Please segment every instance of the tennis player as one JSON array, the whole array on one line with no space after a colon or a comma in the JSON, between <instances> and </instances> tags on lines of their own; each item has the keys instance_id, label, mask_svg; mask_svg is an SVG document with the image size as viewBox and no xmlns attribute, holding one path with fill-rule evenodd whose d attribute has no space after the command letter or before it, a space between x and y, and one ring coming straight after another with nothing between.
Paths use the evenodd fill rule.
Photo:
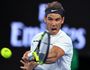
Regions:
<instances>
[{"instance_id":1,"label":"tennis player","mask_svg":"<svg viewBox=\"0 0 90 70\"><path fill-rule=\"evenodd\" d=\"M56 1L52 1L54 2L48 3L48 5L45 11L45 16L44 20L46 24L46 32L47 30L50 34L50 45L48 50L49 50L47 57L47 58L44 64L38 64L37 62L33 61L29 61L29 58L30 52L34 51L38 44L38 42L40 38L43 33L43 32L38 34L32 39L31 50L24 53L24 54L21 61L20 62L24 65L20 67L22 68L20 69L27 70L71 70L71 64L73 53L73 47L71 38L64 32L61 30L61 26L63 25L64 21L64 9L60 2ZM43 45L43 50L41 51L44 51L45 50Z\"/></svg>"}]
</instances>

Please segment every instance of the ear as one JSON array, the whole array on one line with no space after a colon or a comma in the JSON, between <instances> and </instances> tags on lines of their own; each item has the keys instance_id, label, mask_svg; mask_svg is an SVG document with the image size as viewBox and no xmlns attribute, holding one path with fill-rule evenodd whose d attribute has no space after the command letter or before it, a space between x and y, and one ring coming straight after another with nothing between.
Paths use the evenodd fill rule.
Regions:
<instances>
[{"instance_id":1,"label":"ear","mask_svg":"<svg viewBox=\"0 0 90 70\"><path fill-rule=\"evenodd\" d=\"M62 17L62 19L61 23L63 24L65 19L65 17Z\"/></svg>"},{"instance_id":2,"label":"ear","mask_svg":"<svg viewBox=\"0 0 90 70\"><path fill-rule=\"evenodd\" d=\"M44 21L46 24L46 17L44 17Z\"/></svg>"}]
</instances>

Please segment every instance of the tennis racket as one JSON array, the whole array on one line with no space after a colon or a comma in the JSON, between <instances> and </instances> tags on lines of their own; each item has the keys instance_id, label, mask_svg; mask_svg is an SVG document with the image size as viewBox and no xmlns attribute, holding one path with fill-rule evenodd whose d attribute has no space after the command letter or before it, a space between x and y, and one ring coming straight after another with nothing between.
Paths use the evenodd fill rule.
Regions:
<instances>
[{"instance_id":1,"label":"tennis racket","mask_svg":"<svg viewBox=\"0 0 90 70\"><path fill-rule=\"evenodd\" d=\"M38 43L37 47L33 53L33 55L36 61L40 64L46 63L44 62L46 61L49 50L50 44L50 34L49 33L45 31L42 35Z\"/></svg>"}]
</instances>

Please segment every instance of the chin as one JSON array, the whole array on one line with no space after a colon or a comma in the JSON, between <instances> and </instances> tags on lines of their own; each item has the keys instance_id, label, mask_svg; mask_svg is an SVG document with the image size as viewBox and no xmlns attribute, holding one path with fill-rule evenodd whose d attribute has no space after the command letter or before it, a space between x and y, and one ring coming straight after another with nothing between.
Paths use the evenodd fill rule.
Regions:
<instances>
[{"instance_id":1,"label":"chin","mask_svg":"<svg viewBox=\"0 0 90 70\"><path fill-rule=\"evenodd\" d=\"M52 31L51 34L53 35L55 35L59 32L57 31Z\"/></svg>"}]
</instances>

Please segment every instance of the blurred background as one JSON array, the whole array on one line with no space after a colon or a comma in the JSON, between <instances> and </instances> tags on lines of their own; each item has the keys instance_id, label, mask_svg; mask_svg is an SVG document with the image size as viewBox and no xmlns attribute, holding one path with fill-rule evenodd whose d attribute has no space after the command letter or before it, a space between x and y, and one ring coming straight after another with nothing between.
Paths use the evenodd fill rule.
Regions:
<instances>
[{"instance_id":1,"label":"blurred background","mask_svg":"<svg viewBox=\"0 0 90 70\"><path fill-rule=\"evenodd\" d=\"M4 47L10 48L12 52L12 56L8 59L3 58L0 53L0 70L21 70L20 67L22 64L21 65L20 60L25 51L29 50L30 48L30 43L33 36L40 32L45 30L45 25L43 21L44 15L44 11L46 7L48 2L51 2L55 0L52 0L19 0L0 0L0 34L0 50ZM89 42L90 36L89 30L90 22L90 7L89 0L56 0L61 2L65 10L65 23L62 28L72 39L74 47L74 53L72 63L72 70L90 70L90 66L89 68L90 62L90 46Z\"/></svg>"}]
</instances>

